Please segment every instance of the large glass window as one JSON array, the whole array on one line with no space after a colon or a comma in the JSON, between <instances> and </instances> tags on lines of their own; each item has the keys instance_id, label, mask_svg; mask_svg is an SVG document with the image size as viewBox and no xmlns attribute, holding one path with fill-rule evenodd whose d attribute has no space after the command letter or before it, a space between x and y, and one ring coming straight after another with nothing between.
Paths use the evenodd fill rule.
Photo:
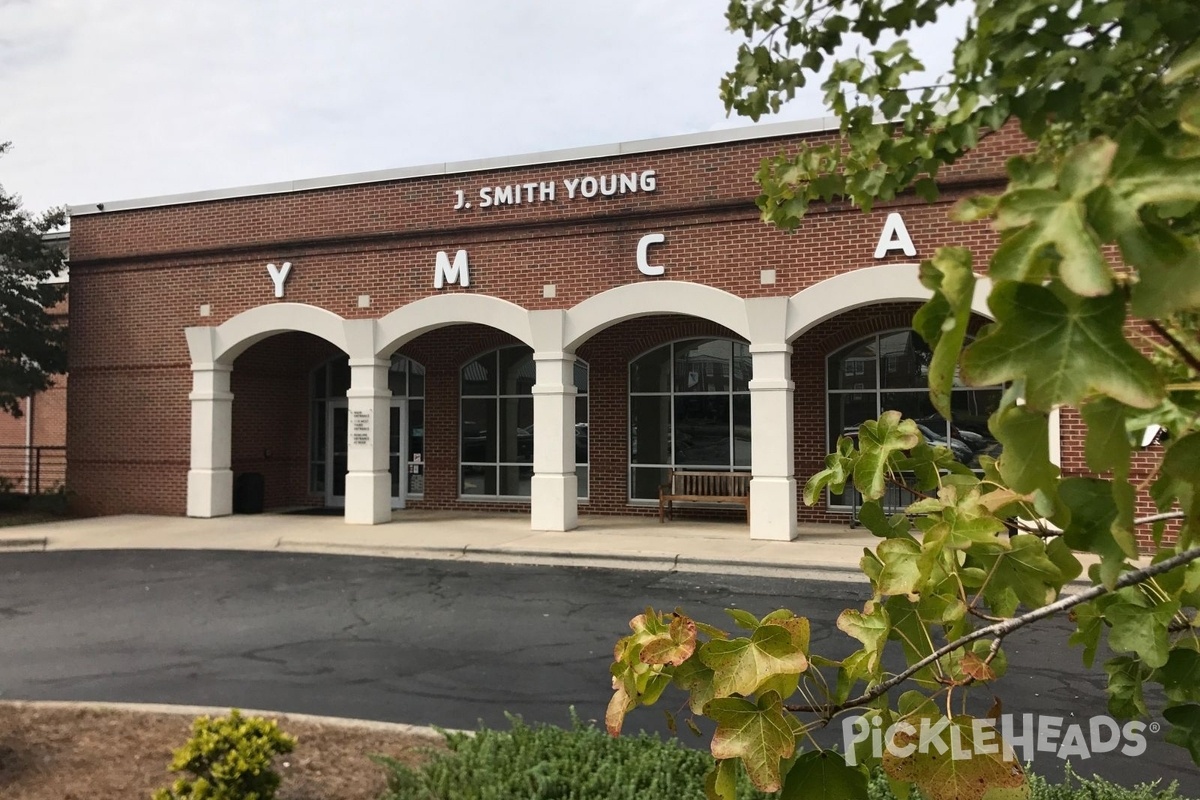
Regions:
<instances>
[{"instance_id":1,"label":"large glass window","mask_svg":"<svg viewBox=\"0 0 1200 800\"><path fill-rule=\"evenodd\" d=\"M489 352L465 365L461 370L460 437L460 491L463 496L530 497L533 472L534 419L532 391L536 377L532 350L524 346L511 346ZM588 367L581 360L576 362L573 376L576 388L575 429L576 470L579 498L587 497L588 473Z\"/></svg>"},{"instance_id":2,"label":"large glass window","mask_svg":"<svg viewBox=\"0 0 1200 800\"><path fill-rule=\"evenodd\" d=\"M857 437L859 424L888 410L899 410L904 417L914 419L926 441L948 447L959 462L977 469L980 456L998 456L1000 447L987 428L987 418L998 406L1002 392L1001 387L969 388L962 385L956 376L952 393L952 420L947 420L935 411L929 398L928 375L932 354L924 340L914 332L905 330L877 334L849 345L829 356L827 363L828 411L828 449L832 452L840 435ZM852 486L842 494L830 496L830 506L851 506L860 500ZM898 491L884 500L888 506L902 506L911 500Z\"/></svg>"},{"instance_id":3,"label":"large glass window","mask_svg":"<svg viewBox=\"0 0 1200 800\"><path fill-rule=\"evenodd\" d=\"M389 387L394 398L405 398L394 402L390 412L389 461L393 496L398 496L401 480L406 481L407 496L420 498L424 491L424 406L425 370L423 366L399 354L391 357L388 375ZM344 495L346 430L336 430L331 452L327 429L329 404L345 402L346 393L350 386L351 374L348 356L338 356L312 371L310 382L310 491L322 494L326 489L327 463L333 462L332 479L334 483L332 494L336 496ZM400 414L395 402L407 404L407 430L402 432L399 423ZM407 448L401 448L402 436L407 437ZM399 462L406 451L408 457L404 465Z\"/></svg>"},{"instance_id":4,"label":"large glass window","mask_svg":"<svg viewBox=\"0 0 1200 800\"><path fill-rule=\"evenodd\" d=\"M630 398L629 429L629 497L634 500L657 499L659 486L665 482L668 470L674 467L716 470L749 470L751 431L749 382L751 375L751 358L747 344L724 338L704 338L678 341L648 352L631 362L629 376Z\"/></svg>"}]
</instances>

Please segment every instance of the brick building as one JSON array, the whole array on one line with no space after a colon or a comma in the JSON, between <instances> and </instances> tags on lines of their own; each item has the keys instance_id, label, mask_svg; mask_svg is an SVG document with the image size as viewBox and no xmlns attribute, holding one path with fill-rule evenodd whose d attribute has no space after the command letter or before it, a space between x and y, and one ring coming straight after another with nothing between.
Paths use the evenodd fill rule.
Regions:
<instances>
[{"instance_id":1,"label":"brick building","mask_svg":"<svg viewBox=\"0 0 1200 800\"><path fill-rule=\"evenodd\" d=\"M915 265L942 244L969 244L985 255L996 243L988 226L951 223L948 206L968 192L1002 184L1004 160L1023 146L1015 133L996 133L939 178L943 199L931 205L909 196L865 214L845 206L816 207L793 234L760 222L753 177L762 157L833 133L821 122L774 125L559 152L85 206L72 208L68 483L84 513L230 514L241 474L261 475L267 508L344 506L347 523L381 523L403 508L512 510L529 514L535 530L570 530L580 514L654 514L656 489L670 467L751 472L751 536L792 539L798 522L846 521L855 501L851 492L810 508L797 505L797 482L820 469L833 439L884 408L899 408L966 463L997 451L985 422L1000 397L998 388L956 390L954 421L938 418L924 391L929 352L908 327L923 291Z\"/></svg>"}]
</instances>

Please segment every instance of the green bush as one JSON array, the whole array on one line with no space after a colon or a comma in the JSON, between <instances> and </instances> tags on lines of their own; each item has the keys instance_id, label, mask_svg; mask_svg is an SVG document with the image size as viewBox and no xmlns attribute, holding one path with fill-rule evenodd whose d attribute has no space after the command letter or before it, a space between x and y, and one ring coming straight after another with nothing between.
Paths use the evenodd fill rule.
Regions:
<instances>
[{"instance_id":1,"label":"green bush","mask_svg":"<svg viewBox=\"0 0 1200 800\"><path fill-rule=\"evenodd\" d=\"M644 734L614 738L599 729L581 722L572 710L572 727L567 729L541 724L526 726L519 717L510 716L511 731L501 732L483 728L474 734L445 733L450 753L436 752L422 768L413 769L387 758L378 759L389 770L387 800L554 800L666 800L704 797L704 777L713 761L706 752L687 749L675 742ZM748 781L743 779L738 800L769 797L752 790Z\"/></svg>"},{"instance_id":2,"label":"green bush","mask_svg":"<svg viewBox=\"0 0 1200 800\"><path fill-rule=\"evenodd\" d=\"M295 745L295 738L280 731L276 723L257 717L244 717L235 708L228 716L215 719L203 715L194 721L191 740L175 752L170 771L188 773L193 777L177 779L170 789L160 789L154 793L153 800L273 800L280 783L280 775L271 768L271 761L275 755L291 752Z\"/></svg>"},{"instance_id":3,"label":"green bush","mask_svg":"<svg viewBox=\"0 0 1200 800\"><path fill-rule=\"evenodd\" d=\"M581 722L572 710L572 727L567 729L541 724L530 726L510 715L511 731L503 732L483 728L476 734L444 733L450 752L434 751L425 765L414 769L387 758L376 758L387 769L389 790L382 800L686 800L704 798L704 777L713 762L707 752L683 748L678 742L645 734L612 738L599 729ZM1067 766L1062 783L1052 784L1034 773L1030 778L1030 800L1185 800L1172 785L1164 789L1152 783L1128 789L1100 779L1082 779ZM875 770L868 785L869 800L896 800L882 771ZM739 800L759 800L773 796L756 792L743 775L739 785ZM916 790L910 799L920 800Z\"/></svg>"}]
</instances>

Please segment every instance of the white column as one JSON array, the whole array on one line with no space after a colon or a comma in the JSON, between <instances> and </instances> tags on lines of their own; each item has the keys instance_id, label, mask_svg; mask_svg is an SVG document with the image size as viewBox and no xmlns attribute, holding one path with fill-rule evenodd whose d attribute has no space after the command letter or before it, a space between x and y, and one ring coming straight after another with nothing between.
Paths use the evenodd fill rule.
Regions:
<instances>
[{"instance_id":1,"label":"white column","mask_svg":"<svg viewBox=\"0 0 1200 800\"><path fill-rule=\"evenodd\" d=\"M751 344L753 377L750 382L752 426L752 469L750 511L751 539L786 540L796 538L797 490L794 474L794 385L791 379L791 346L783 342Z\"/></svg>"},{"instance_id":2,"label":"white column","mask_svg":"<svg viewBox=\"0 0 1200 800\"><path fill-rule=\"evenodd\" d=\"M565 531L575 529L578 521L577 480L575 469L575 399L577 392L573 382L575 358L573 354L561 352L535 352L536 383L533 388L534 416L534 472L531 491L531 529L546 531Z\"/></svg>"},{"instance_id":3,"label":"white column","mask_svg":"<svg viewBox=\"0 0 1200 800\"><path fill-rule=\"evenodd\" d=\"M391 498L388 459L389 416L391 394L388 384L388 360L375 358L350 359L351 386L347 393L348 420L347 455L348 471L345 490L345 522L351 524L379 524L391 521Z\"/></svg>"},{"instance_id":4,"label":"white column","mask_svg":"<svg viewBox=\"0 0 1200 800\"><path fill-rule=\"evenodd\" d=\"M231 429L233 396L230 390L231 366L213 363L193 363L193 389L189 396L191 407L191 443L190 466L187 482L187 516L208 518L232 514L233 476L231 465Z\"/></svg>"}]
</instances>

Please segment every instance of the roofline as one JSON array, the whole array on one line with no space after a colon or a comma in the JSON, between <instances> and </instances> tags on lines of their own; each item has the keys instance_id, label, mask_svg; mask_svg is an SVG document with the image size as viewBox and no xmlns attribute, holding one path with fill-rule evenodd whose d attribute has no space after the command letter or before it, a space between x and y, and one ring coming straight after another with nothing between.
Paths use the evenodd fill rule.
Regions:
<instances>
[{"instance_id":1,"label":"roofline","mask_svg":"<svg viewBox=\"0 0 1200 800\"><path fill-rule=\"evenodd\" d=\"M281 182L69 206L71 217L220 200L280 194L432 176L442 176L620 156L836 130L841 126L837 117L823 117L815 119L775 123L639 140L621 143L547 151L519 155L440 163Z\"/></svg>"}]
</instances>

